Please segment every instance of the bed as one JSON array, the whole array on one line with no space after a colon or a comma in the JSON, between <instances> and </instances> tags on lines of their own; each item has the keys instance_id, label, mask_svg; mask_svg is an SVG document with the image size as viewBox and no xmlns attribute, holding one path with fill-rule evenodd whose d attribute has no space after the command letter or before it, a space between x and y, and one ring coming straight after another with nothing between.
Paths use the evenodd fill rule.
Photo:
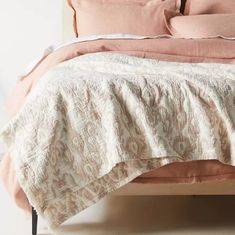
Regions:
<instances>
[{"instance_id":1,"label":"bed","mask_svg":"<svg viewBox=\"0 0 235 235\"><path fill-rule=\"evenodd\" d=\"M120 185L117 183L118 187L108 188L112 195L235 195L235 174L234 159L228 159L223 156L219 158L215 158L212 153L210 158L203 157L198 159L186 161L178 158L169 160L167 159L162 159L161 164L157 162L153 164L149 163L143 165L142 162L139 166L143 167L145 173L138 172L136 177L134 173L128 180L129 181L128 185L124 179ZM87 56L84 56L85 59L81 61L76 59L70 64L65 63L67 67L63 68L65 72L76 66L75 63L81 63L84 67L90 71L94 69L89 61L92 59L98 63L103 62L102 67L110 61L115 62L114 67L120 65L120 70L123 70L123 74L129 71L132 71L131 68L122 67L122 63L125 63L127 59L118 54L114 57L107 54L104 58L102 54L97 53L97 57L93 58L90 57L93 52L100 52L95 48L90 50ZM64 3L63 14L64 18L63 20L64 30L63 35L64 39L68 39L72 37L73 33L72 27L68 27L71 23L72 20L71 15L72 15L66 3ZM98 48L106 49L108 51L120 52L120 48L114 44L114 50L113 45L107 38L100 38ZM217 72L222 69L227 70L226 77L227 75L232 83L225 84L232 88L234 76L232 65L221 65L221 68L218 64ZM152 67L146 67L138 61L134 59L130 59L131 63L136 64L140 67L143 66L142 73L141 70L137 73L141 74L148 68L153 74L154 72L153 68L157 66L166 66L166 64L162 63L153 64L156 62L151 61ZM17 120L14 120L4 129L6 142L10 142L12 137L9 133L14 129L18 128ZM67 219L63 214L59 214L63 218L59 221L53 221L52 216L54 212L56 204L52 208L51 206L49 215L51 219L50 227L53 229L63 221ZM33 231L33 235L36 235L37 231L37 212L32 208ZM13 193L15 197L21 198L21 204L25 193L19 188L15 188ZM35 94L31 99L36 102L37 95L41 94L39 89L46 89L42 82L35 93ZM196 74L198 67L190 67L186 69L182 65L181 72L190 73L187 71L194 71ZM230 57L225 61L231 64L235 64L235 59L234 52L231 52ZM204 73L213 70L215 65L212 64L199 69L205 70ZM22 121L27 117L21 113L17 115L17 119L23 119L19 126L28 124ZM9 169L15 168L9 158L5 162L5 166ZM12 175L12 171L4 175L16 182L17 180L15 175ZM174 74L180 65L178 64L172 64L172 74ZM136 55L131 48L127 46L126 50L130 56ZM127 39L119 38L118 45L124 46ZM210 62L210 58L206 58L201 55L199 62ZM235 48L233 40L227 42L226 48L230 47ZM159 56L159 52L156 52L160 59L166 60L171 60L171 56L166 58L165 55ZM220 64L224 59L222 55L219 59L213 58L213 61ZM32 107L26 105L25 110L36 114ZM85 49L77 48L77 55L82 54ZM30 201L32 205L35 205L34 197L30 194ZM19 146L24 143L17 137L19 145L16 149L21 151ZM27 169L27 165L23 165L26 169L24 173L32 176L30 172ZM88 197L93 193L89 190L83 193ZM151 46L159 47L153 38ZM225 153L230 147L227 143L223 143L225 147ZM53 181L59 188L64 186L59 182ZM192 59L188 60L182 56L182 62L191 62ZM68 207L69 209L73 208L73 199ZM55 71L56 76L59 76L60 70L60 65L58 71ZM23 175L19 175L16 177L22 178L21 185L23 181ZM37 204L37 209L40 213L42 211ZM92 44L89 42L84 42L86 48L88 44ZM98 72L103 73L109 68L105 68L106 69ZM85 202L86 207L92 202ZM181 43L185 45L185 42L178 41L179 45ZM25 136L25 139L29 140L30 136ZM93 198L91 201L94 203L97 199ZM232 91L228 89L227 93L231 94ZM189 43L188 47L189 49L192 42L186 42ZM73 211L68 217L77 212ZM24 190L28 193L28 190L25 186ZM153 54L149 57L155 59ZM142 40L142 38L136 38L136 40ZM165 38L158 40L163 42ZM138 45L138 41L132 43ZM141 51L141 57L145 57ZM47 94L51 94L50 88ZM40 118L43 123L43 115ZM44 179L37 178L38 182L39 181ZM37 188L34 193L39 192ZM218 78L218 84L219 83L221 78ZM61 206L60 211L65 207ZM229 117L233 116L230 112ZM172 48L175 45L173 41ZM30 125L26 128L32 128ZM19 137L22 132L19 131ZM42 198L38 201L41 203ZM138 143L141 147L141 142ZM22 153L27 153L22 150ZM183 138L181 142L185 141ZM209 40L208 45L211 43ZM117 184L114 180L113 183ZM111 73L111 67L109 73ZM200 40L198 42L200 45Z\"/></svg>"},{"instance_id":2,"label":"bed","mask_svg":"<svg viewBox=\"0 0 235 235\"><path fill-rule=\"evenodd\" d=\"M163 169L163 172L158 175L158 171L156 171L156 174L152 173L143 175L140 179L132 182L121 188L113 193L111 195L235 195L235 190L234 186L235 184L235 180L219 181L214 182L212 178L212 180L207 182L199 182L203 180L192 178L187 183L181 182L180 184L176 182L172 183L176 177L176 174L173 169L177 169L178 166L173 164L172 168L168 166L169 169ZM66 3L64 3L63 10L63 36L65 40L72 38L74 33L72 27L66 27L72 23L72 17L71 10ZM184 166L178 171L185 172L179 177L183 177L183 175L188 175L191 171L192 176L196 176L201 174L198 172L194 172L193 169L201 169L205 164L200 162L201 166L190 165L190 164ZM213 171L209 173L213 165L209 166L203 171L209 175L213 175ZM153 177L158 177L159 181L155 181L154 183L151 183L151 178L155 178ZM163 177L168 175L168 176L172 175L172 180ZM233 172L233 167L227 170L229 173ZM182 8L183 10L185 6L185 1L183 1ZM217 165L217 162L213 162L213 164ZM220 165L218 162L218 168ZM216 175L215 171L214 175Z\"/></svg>"}]
</instances>

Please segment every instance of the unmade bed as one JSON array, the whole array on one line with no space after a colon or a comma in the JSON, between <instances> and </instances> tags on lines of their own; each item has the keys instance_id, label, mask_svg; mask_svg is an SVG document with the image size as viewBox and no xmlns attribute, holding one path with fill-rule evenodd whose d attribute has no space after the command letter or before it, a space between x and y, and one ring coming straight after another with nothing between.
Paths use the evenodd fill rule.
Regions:
<instances>
[{"instance_id":1,"label":"unmade bed","mask_svg":"<svg viewBox=\"0 0 235 235\"><path fill-rule=\"evenodd\" d=\"M44 57L37 62L19 82L7 104L10 120L2 129L1 136L9 150L1 164L1 175L7 188L19 207L31 213L32 206L37 210L38 214L46 219L50 228L55 229L72 216L92 205L108 194L125 195L174 195L235 194L235 165L234 146L235 102L235 39L220 37L189 39L177 38L171 35L151 36L141 36L129 34L108 34L79 38L55 48L45 51ZM65 7L65 37L68 38L68 9Z\"/></svg>"}]
</instances>

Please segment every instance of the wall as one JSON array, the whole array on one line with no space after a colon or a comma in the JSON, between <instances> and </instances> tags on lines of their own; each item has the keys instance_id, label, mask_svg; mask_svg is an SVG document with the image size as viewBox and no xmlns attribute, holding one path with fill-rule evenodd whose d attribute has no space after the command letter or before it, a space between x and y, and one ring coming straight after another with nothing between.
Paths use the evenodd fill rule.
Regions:
<instances>
[{"instance_id":1,"label":"wall","mask_svg":"<svg viewBox=\"0 0 235 235\"><path fill-rule=\"evenodd\" d=\"M0 30L1 28L0 37L0 128L5 120L3 109L3 101L8 94L9 94L17 80L17 76L31 60L35 58L43 49L48 47L48 46L62 41L62 2L63 0L12 0L10 1L0 0Z\"/></svg>"}]
</instances>

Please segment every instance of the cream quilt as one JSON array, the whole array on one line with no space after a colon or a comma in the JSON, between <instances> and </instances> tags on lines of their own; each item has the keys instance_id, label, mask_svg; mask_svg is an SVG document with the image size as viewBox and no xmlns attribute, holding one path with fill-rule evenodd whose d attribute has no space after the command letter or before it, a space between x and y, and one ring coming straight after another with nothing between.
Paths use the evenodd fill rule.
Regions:
<instances>
[{"instance_id":1,"label":"cream quilt","mask_svg":"<svg viewBox=\"0 0 235 235\"><path fill-rule=\"evenodd\" d=\"M106 195L124 185L143 173L171 162L210 159L217 159L224 163L235 165L235 66L222 64L190 64L158 61L105 52L81 56L63 63L48 72L39 82L20 111L2 130L1 137L10 149L10 153L14 161L18 178L20 183L31 203L48 222L49 226L54 229L72 216L93 204Z\"/></svg>"}]
</instances>

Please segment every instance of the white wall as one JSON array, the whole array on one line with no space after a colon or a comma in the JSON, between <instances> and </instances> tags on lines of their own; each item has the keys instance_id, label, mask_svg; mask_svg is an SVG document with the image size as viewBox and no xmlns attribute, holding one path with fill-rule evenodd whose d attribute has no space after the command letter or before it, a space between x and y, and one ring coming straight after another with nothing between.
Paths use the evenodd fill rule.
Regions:
<instances>
[{"instance_id":1,"label":"white wall","mask_svg":"<svg viewBox=\"0 0 235 235\"><path fill-rule=\"evenodd\" d=\"M62 38L62 1L66 0L0 0L0 127L2 126L4 117L3 114L3 101L12 89L16 81L17 77L28 63L38 55L45 48L52 44L61 42Z\"/></svg>"}]
</instances>

